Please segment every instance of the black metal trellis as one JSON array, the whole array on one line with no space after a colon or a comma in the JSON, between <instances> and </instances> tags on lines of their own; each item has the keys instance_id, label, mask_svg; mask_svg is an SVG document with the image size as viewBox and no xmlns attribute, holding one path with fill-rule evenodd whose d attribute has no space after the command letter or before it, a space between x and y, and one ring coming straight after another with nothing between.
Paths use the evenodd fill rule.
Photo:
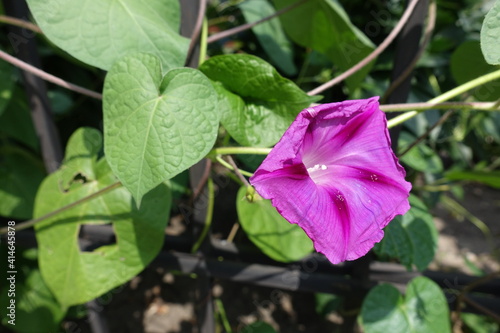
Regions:
<instances>
[{"instance_id":1,"label":"black metal trellis","mask_svg":"<svg viewBox=\"0 0 500 333\"><path fill-rule=\"evenodd\" d=\"M173 270L188 274L194 273L200 278L205 277L225 279L237 282L294 291L320 292L351 296L356 291L367 292L379 283L391 283L402 291L410 280L418 276L426 276L442 287L451 307L455 307L456 295L465 287L479 278L460 273L449 273L427 270L423 272L408 272L401 264L371 261L368 266L367 275L362 279L354 278L353 273L356 268L355 262L349 262L337 265L331 265L322 254L313 254L296 263L284 264L275 262L258 252L242 251L233 244L211 238L206 245L210 252L196 254L186 253L185 249L191 247L192 243L189 238L181 239L176 236L166 236L163 249L155 260L151 263L151 267L160 267L167 270ZM500 279L493 279L476 287L470 296L479 304L494 312L500 310ZM110 225L99 226L89 225L85 232L84 238L98 240L99 246L114 243L114 233ZM25 230L17 233L17 242L27 247L37 246L33 230ZM478 313L476 309L467 307L466 311Z\"/></svg>"},{"instance_id":2,"label":"black metal trellis","mask_svg":"<svg viewBox=\"0 0 500 333\"><path fill-rule=\"evenodd\" d=\"M211 297L211 285L213 277L244 283L295 291L323 292L344 295L356 295L361 297L352 297L351 308L359 307L363 295L379 282L389 282L403 290L407 282L421 273L407 272L401 265L375 262L369 256L356 262L333 266L327 262L323 256L315 254L299 262L288 265L277 263L258 253L242 251L232 244L208 237L196 255L189 253L193 242L203 227L206 208L201 200L195 200L191 221L193 236L185 238L166 236L164 249L151 265L180 271L186 274L195 273L198 277L199 285L198 290L200 306L197 313L200 332L210 333L215 331L213 303ZM43 81L25 75L26 90L32 105L34 120L42 147L42 151L48 170L53 172L61 160L62 156L56 130L50 118L45 85ZM418 46L427 7L429 1L420 1L412 17L403 31L398 42L392 80L396 79L408 65ZM420 274L431 279L443 288L451 306L453 306L462 287L473 282L477 278L461 274L426 271ZM496 279L478 286L470 297L476 302L494 312L500 309L500 280ZM82 242L82 247L93 247L97 244L101 245L113 243L114 232L110 226L85 226ZM191 36L200 4L190 0L180 0L183 15L181 33L186 36ZM202 161L190 170L192 190L201 189L201 193L206 190L203 185L206 179L207 161ZM92 302L88 302L89 318L94 333L108 332L105 319L99 311L93 311ZM15 0L3 0L8 14L23 18L28 17L27 7L19 11L21 1ZM390 97L389 102L393 103L406 101L409 91L410 76ZM25 61L39 65L36 54L36 47L31 40L18 56ZM19 245L36 246L33 231L21 231L17 235ZM196 48L188 62L189 66L196 67ZM393 143L397 142L398 132L392 131L391 135ZM470 306L464 310L475 311ZM352 321L344 325L353 325Z\"/></svg>"}]
</instances>

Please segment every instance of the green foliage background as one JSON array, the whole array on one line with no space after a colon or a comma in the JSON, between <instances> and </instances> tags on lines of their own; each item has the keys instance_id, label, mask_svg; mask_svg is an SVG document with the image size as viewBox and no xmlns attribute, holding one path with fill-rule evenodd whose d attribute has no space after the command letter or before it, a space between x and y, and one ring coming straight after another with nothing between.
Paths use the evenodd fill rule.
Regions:
<instances>
[{"instance_id":1,"label":"green foliage background","mask_svg":"<svg viewBox=\"0 0 500 333\"><path fill-rule=\"evenodd\" d=\"M375 49L394 27L405 9L401 1L370 2L362 1L310 0L295 9L244 32L207 45L204 31L201 38L202 56L198 69L184 67L190 40L180 35L180 8L178 0L137 1L27 0L34 21L45 33L36 37L45 71L103 94L103 102L92 99L51 84L48 92L54 120L65 148L64 159L56 172L48 175L19 72L8 63L0 60L0 215L5 220L34 220L81 199L83 203L35 224L38 251L18 249L19 280L18 325L10 328L22 332L55 330L70 307L87 302L130 280L147 266L162 248L165 228L176 201L188 197L186 170L205 157L225 161L211 149L215 146L244 147L272 147L300 111L313 103L383 95L389 85L396 46L391 47L341 84L315 97L307 92L352 67ZM438 236L430 211L439 201L459 200L465 181L500 188L500 115L497 111L477 111L474 107L456 111L445 123L432 127L447 110L430 109L405 122L398 142L399 152L410 148L400 160L407 169L407 178L414 183L410 213L396 219L385 229L386 238L373 249L378 260L397 261L410 270L424 271L435 256ZM414 67L409 102L423 102L483 75L497 72L500 61L500 1L438 0L436 25L428 46ZM450 332L450 318L443 292L431 280L421 277L411 280L404 295L391 285L379 285L367 295L357 319L366 332ZM303 259L313 250L311 242L297 226L288 224L266 200L247 201L247 188L242 186L233 202L247 242L276 262L290 263ZM210 31L224 30L243 23L259 20L299 1L277 0L218 1L210 1L205 18ZM79 249L78 234L85 224L111 225L117 238L116 244L102 246L89 252ZM461 102L497 102L500 98L500 83L492 80L454 99ZM0 35L0 49L15 55L23 36ZM478 330L492 325L486 318L466 315L462 318L467 327ZM260 155L240 156L240 167L253 171L261 160ZM273 332L269 325L256 323L247 330ZM7 291L3 287L0 304L7 304ZM96 199L85 201L97 191L103 191ZM454 212L464 211L458 202ZM483 233L490 231L481 224Z\"/></svg>"}]
</instances>

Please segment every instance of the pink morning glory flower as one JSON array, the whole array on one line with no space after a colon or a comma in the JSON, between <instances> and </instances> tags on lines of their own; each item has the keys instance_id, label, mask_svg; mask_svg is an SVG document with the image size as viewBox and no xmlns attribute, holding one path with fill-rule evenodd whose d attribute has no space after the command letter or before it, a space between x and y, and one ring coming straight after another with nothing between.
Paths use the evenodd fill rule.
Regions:
<instances>
[{"instance_id":1,"label":"pink morning glory flower","mask_svg":"<svg viewBox=\"0 0 500 333\"><path fill-rule=\"evenodd\" d=\"M355 100L326 104L308 108L301 112L251 178L250 182L261 196L271 201L281 215L291 223L298 224L313 241L316 250L324 254L333 264L348 260L354 260L366 254L384 235L383 229L396 215L406 213L410 208L408 199L411 184L405 181L405 172L392 151L385 115L379 108L378 97L363 100Z\"/></svg>"}]
</instances>

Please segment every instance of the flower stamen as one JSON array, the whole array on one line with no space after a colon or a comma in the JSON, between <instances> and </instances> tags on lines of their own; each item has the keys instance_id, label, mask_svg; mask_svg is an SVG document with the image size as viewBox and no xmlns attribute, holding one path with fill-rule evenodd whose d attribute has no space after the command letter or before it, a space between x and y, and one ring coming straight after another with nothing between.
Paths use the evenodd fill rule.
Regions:
<instances>
[{"instance_id":1,"label":"flower stamen","mask_svg":"<svg viewBox=\"0 0 500 333\"><path fill-rule=\"evenodd\" d=\"M328 167L326 165L322 164L317 164L310 168L307 168L308 173L311 174L313 172L320 170L326 170Z\"/></svg>"}]
</instances>

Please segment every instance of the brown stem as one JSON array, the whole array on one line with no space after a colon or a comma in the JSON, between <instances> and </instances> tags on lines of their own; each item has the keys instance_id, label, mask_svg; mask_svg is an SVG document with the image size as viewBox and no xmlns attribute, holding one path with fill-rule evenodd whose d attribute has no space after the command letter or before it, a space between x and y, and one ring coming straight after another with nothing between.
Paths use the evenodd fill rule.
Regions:
<instances>
[{"instance_id":1,"label":"brown stem","mask_svg":"<svg viewBox=\"0 0 500 333\"><path fill-rule=\"evenodd\" d=\"M402 152L398 154L398 158L400 158L407 153L413 148L417 145L429 135L432 130L441 125L456 111L454 110L449 110L434 124L423 134L419 137L413 142Z\"/></svg>"},{"instance_id":2,"label":"brown stem","mask_svg":"<svg viewBox=\"0 0 500 333\"><path fill-rule=\"evenodd\" d=\"M255 22L244 24L240 26L217 33L208 37L207 42L209 44L219 40L230 36L246 30L250 29L259 24L269 20L273 18L289 11L310 0L300 0L289 6L277 11L273 14L269 16L259 20Z\"/></svg>"},{"instance_id":3,"label":"brown stem","mask_svg":"<svg viewBox=\"0 0 500 333\"><path fill-rule=\"evenodd\" d=\"M20 19L13 17L4 15L0 15L0 22L5 23L33 31L40 34L43 34L42 30L37 26L31 22Z\"/></svg>"},{"instance_id":4,"label":"brown stem","mask_svg":"<svg viewBox=\"0 0 500 333\"><path fill-rule=\"evenodd\" d=\"M187 65L190 61L192 56L197 42L198 42L203 21L206 9L206 0L200 0L199 3L199 8L197 17L191 38L189 47L186 59L186 63Z\"/></svg>"},{"instance_id":5,"label":"brown stem","mask_svg":"<svg viewBox=\"0 0 500 333\"><path fill-rule=\"evenodd\" d=\"M210 159L206 159L206 163L205 168L203 172L203 174L199 182L193 192L192 200L195 200L199 195L202 191L209 177L212 164L212 162Z\"/></svg>"},{"instance_id":6,"label":"brown stem","mask_svg":"<svg viewBox=\"0 0 500 333\"><path fill-rule=\"evenodd\" d=\"M246 179L242 174L238 168L233 158L229 155L226 156L226 157L229 162L234 169L235 174L238 176L238 177L247 187L251 185L249 183Z\"/></svg>"},{"instance_id":7,"label":"brown stem","mask_svg":"<svg viewBox=\"0 0 500 333\"><path fill-rule=\"evenodd\" d=\"M415 7L419 0L413 0L407 7L400 20L391 32L387 37L375 50L362 60L358 63L346 71L333 79L314 89L308 92L308 95L316 95L324 91L341 82L361 69L368 64L384 51L394 40L397 36L410 17Z\"/></svg>"},{"instance_id":8,"label":"brown stem","mask_svg":"<svg viewBox=\"0 0 500 333\"><path fill-rule=\"evenodd\" d=\"M455 310L455 323L453 329L454 333L461 332L462 321L461 320L460 315L462 308L461 306L463 302L465 302L486 314L496 321L500 323L500 317L488 309L475 302L465 295L480 285L490 281L500 276L500 271L496 271L480 278L469 284L462 289L457 298Z\"/></svg>"},{"instance_id":9,"label":"brown stem","mask_svg":"<svg viewBox=\"0 0 500 333\"><path fill-rule=\"evenodd\" d=\"M29 228L38 223L81 204L91 200L104 194L123 185L119 182L115 183L110 185L98 191L80 199L67 205L55 210L40 217L35 219L30 220L17 224L15 228L16 231L23 230ZM0 229L0 234L4 234L8 232L8 228L6 227Z\"/></svg>"},{"instance_id":10,"label":"brown stem","mask_svg":"<svg viewBox=\"0 0 500 333\"><path fill-rule=\"evenodd\" d=\"M479 304L468 297L464 295L463 298L463 300L471 306L482 312L490 317L495 321L498 323L500 323L500 316L495 313L487 308Z\"/></svg>"},{"instance_id":11,"label":"brown stem","mask_svg":"<svg viewBox=\"0 0 500 333\"><path fill-rule=\"evenodd\" d=\"M102 100L102 94L93 91L74 84L57 77L42 70L18 59L0 50L0 58L23 70L31 73L45 80L65 88L87 96L97 99Z\"/></svg>"},{"instance_id":12,"label":"brown stem","mask_svg":"<svg viewBox=\"0 0 500 333\"><path fill-rule=\"evenodd\" d=\"M495 271L497 272L493 272L482 277L467 285L463 290L464 292L468 292L483 284L495 279L496 278L500 277L500 271Z\"/></svg>"}]
</instances>

